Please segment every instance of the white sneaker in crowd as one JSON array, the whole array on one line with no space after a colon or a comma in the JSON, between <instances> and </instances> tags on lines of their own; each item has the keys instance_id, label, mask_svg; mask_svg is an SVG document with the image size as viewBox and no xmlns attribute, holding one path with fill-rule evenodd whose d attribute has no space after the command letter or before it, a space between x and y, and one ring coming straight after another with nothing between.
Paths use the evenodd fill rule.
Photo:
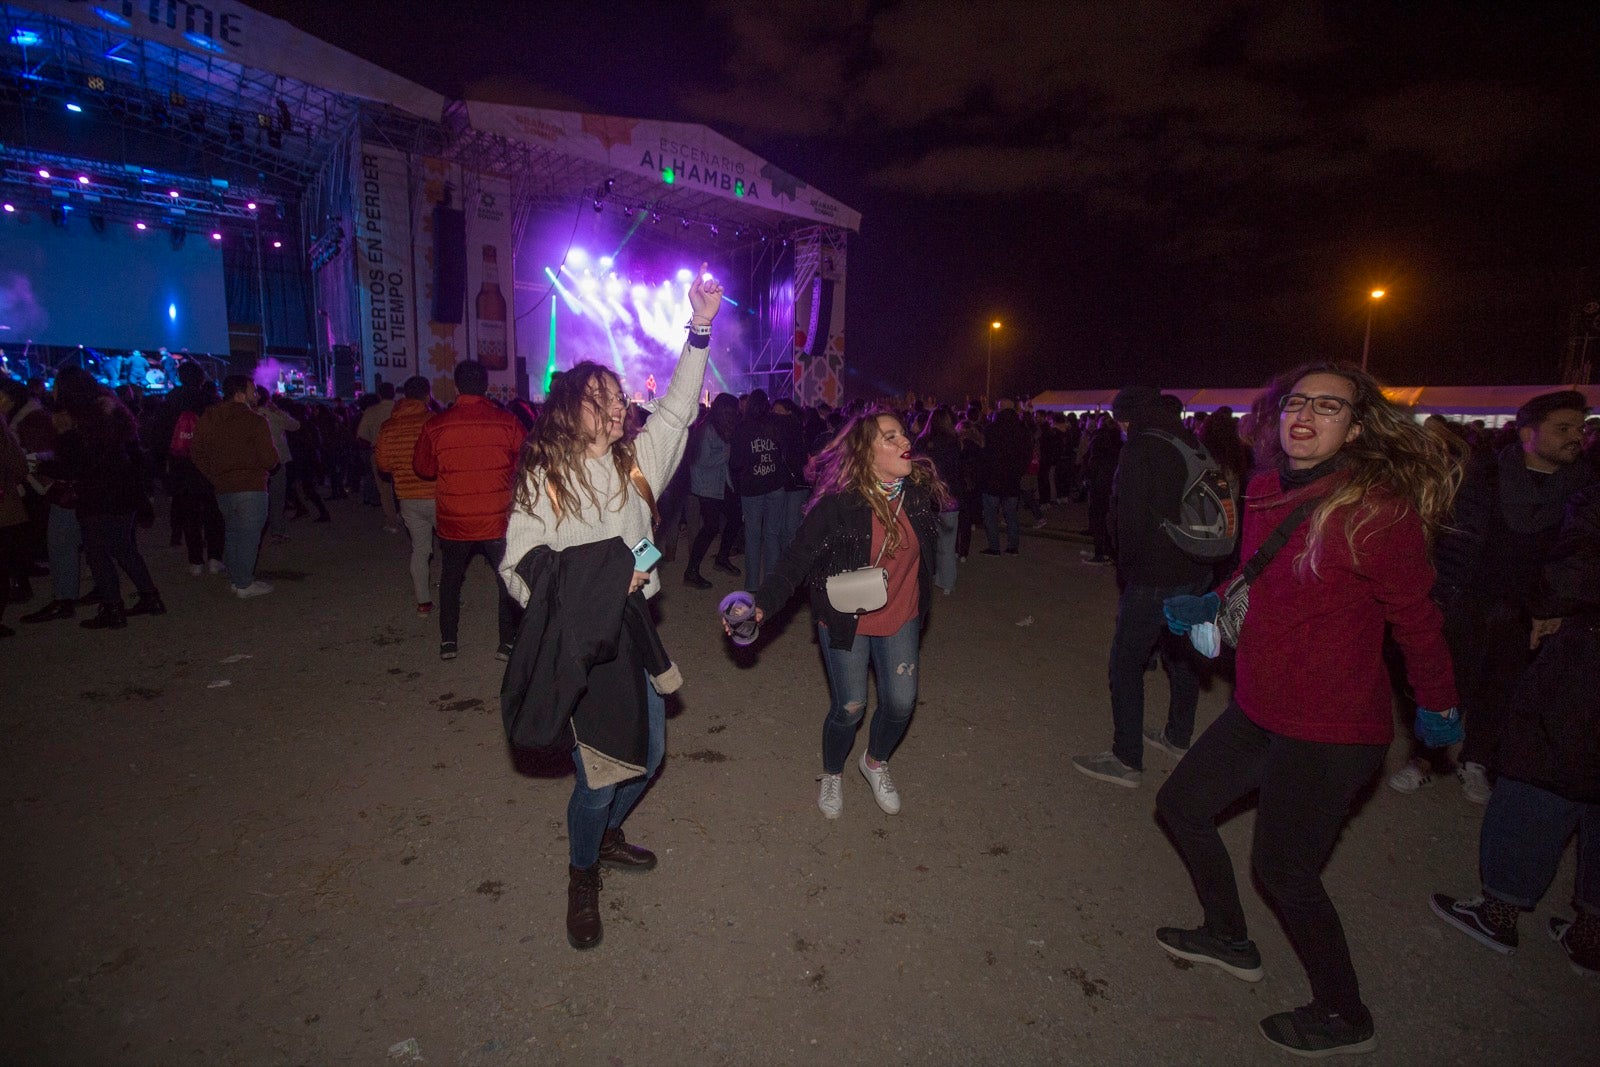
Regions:
<instances>
[{"instance_id":1,"label":"white sneaker in crowd","mask_svg":"<svg viewBox=\"0 0 1600 1067\"><path fill-rule=\"evenodd\" d=\"M256 579L251 585L242 588L234 587L233 591L236 596L242 599L257 597L271 593L275 590L272 585Z\"/></svg>"},{"instance_id":2,"label":"white sneaker in crowd","mask_svg":"<svg viewBox=\"0 0 1600 1067\"><path fill-rule=\"evenodd\" d=\"M821 784L818 802L818 806L827 819L836 819L841 815L843 806L841 774L823 774L817 778Z\"/></svg>"},{"instance_id":3,"label":"white sneaker in crowd","mask_svg":"<svg viewBox=\"0 0 1600 1067\"><path fill-rule=\"evenodd\" d=\"M887 814L894 815L901 810L901 802L895 784L890 776L887 764L881 764L876 768L869 766L866 753L864 751L858 764L861 772L871 787L874 798L881 809Z\"/></svg>"},{"instance_id":4,"label":"white sneaker in crowd","mask_svg":"<svg viewBox=\"0 0 1600 1067\"><path fill-rule=\"evenodd\" d=\"M225 572L226 567L223 561L215 559L210 559L207 564L211 574L220 574Z\"/></svg>"},{"instance_id":5,"label":"white sneaker in crowd","mask_svg":"<svg viewBox=\"0 0 1600 1067\"><path fill-rule=\"evenodd\" d=\"M1493 787L1489 781L1484 766L1473 762L1465 762L1458 769L1456 773L1467 799L1479 805L1486 805L1492 797Z\"/></svg>"},{"instance_id":6,"label":"white sneaker in crowd","mask_svg":"<svg viewBox=\"0 0 1600 1067\"><path fill-rule=\"evenodd\" d=\"M1427 768L1414 758L1408 762L1388 779L1388 785L1396 791L1405 794L1413 793L1431 781L1432 777Z\"/></svg>"},{"instance_id":7,"label":"white sneaker in crowd","mask_svg":"<svg viewBox=\"0 0 1600 1067\"><path fill-rule=\"evenodd\" d=\"M191 575L198 576L202 575L205 571L204 565L200 564L189 564L189 571Z\"/></svg>"}]
</instances>

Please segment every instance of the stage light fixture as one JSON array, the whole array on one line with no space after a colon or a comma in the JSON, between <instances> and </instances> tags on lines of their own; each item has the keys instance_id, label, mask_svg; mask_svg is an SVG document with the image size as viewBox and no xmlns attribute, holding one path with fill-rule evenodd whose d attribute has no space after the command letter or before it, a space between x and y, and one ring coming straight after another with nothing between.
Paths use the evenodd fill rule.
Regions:
<instances>
[{"instance_id":1,"label":"stage light fixture","mask_svg":"<svg viewBox=\"0 0 1600 1067\"><path fill-rule=\"evenodd\" d=\"M272 243L272 247L275 249L281 249L283 244L282 240L274 240Z\"/></svg>"},{"instance_id":2,"label":"stage light fixture","mask_svg":"<svg viewBox=\"0 0 1600 1067\"><path fill-rule=\"evenodd\" d=\"M123 27L130 27L133 23L126 17L117 13L108 6L97 6L92 9L96 15L102 19L115 25Z\"/></svg>"},{"instance_id":3,"label":"stage light fixture","mask_svg":"<svg viewBox=\"0 0 1600 1067\"><path fill-rule=\"evenodd\" d=\"M610 270L614 265L614 258L611 256L602 256L599 260L599 266L603 271Z\"/></svg>"},{"instance_id":4,"label":"stage light fixture","mask_svg":"<svg viewBox=\"0 0 1600 1067\"><path fill-rule=\"evenodd\" d=\"M652 212L650 218L651 224L659 224L662 220L662 215L658 212Z\"/></svg>"},{"instance_id":5,"label":"stage light fixture","mask_svg":"<svg viewBox=\"0 0 1600 1067\"><path fill-rule=\"evenodd\" d=\"M121 50L127 42L119 42L104 53L103 58L109 61L115 62L127 65L134 65L136 61L132 58L123 54Z\"/></svg>"},{"instance_id":6,"label":"stage light fixture","mask_svg":"<svg viewBox=\"0 0 1600 1067\"><path fill-rule=\"evenodd\" d=\"M219 231L213 231L211 234L211 239L214 241L221 241L223 234Z\"/></svg>"},{"instance_id":7,"label":"stage light fixture","mask_svg":"<svg viewBox=\"0 0 1600 1067\"><path fill-rule=\"evenodd\" d=\"M6 214L15 213L16 209L14 204L8 202L3 205L3 209Z\"/></svg>"},{"instance_id":8,"label":"stage light fixture","mask_svg":"<svg viewBox=\"0 0 1600 1067\"><path fill-rule=\"evenodd\" d=\"M147 224L142 221L137 221L135 224L135 229L142 232L148 229Z\"/></svg>"},{"instance_id":9,"label":"stage light fixture","mask_svg":"<svg viewBox=\"0 0 1600 1067\"><path fill-rule=\"evenodd\" d=\"M682 218L680 221L681 227L686 230L691 226L691 222L686 218Z\"/></svg>"},{"instance_id":10,"label":"stage light fixture","mask_svg":"<svg viewBox=\"0 0 1600 1067\"><path fill-rule=\"evenodd\" d=\"M173 199L177 199L180 197L180 193L177 189L173 189L168 192L169 197Z\"/></svg>"},{"instance_id":11,"label":"stage light fixture","mask_svg":"<svg viewBox=\"0 0 1600 1067\"><path fill-rule=\"evenodd\" d=\"M19 47L26 48L38 45L42 40L41 36L34 31L24 28L17 28L10 36L11 43Z\"/></svg>"},{"instance_id":12,"label":"stage light fixture","mask_svg":"<svg viewBox=\"0 0 1600 1067\"><path fill-rule=\"evenodd\" d=\"M77 178L77 182L81 185L86 186L90 184L90 178L86 175L79 175Z\"/></svg>"},{"instance_id":13,"label":"stage light fixture","mask_svg":"<svg viewBox=\"0 0 1600 1067\"><path fill-rule=\"evenodd\" d=\"M720 235L719 227L715 224L711 224L709 228L710 234L715 237Z\"/></svg>"},{"instance_id":14,"label":"stage light fixture","mask_svg":"<svg viewBox=\"0 0 1600 1067\"><path fill-rule=\"evenodd\" d=\"M83 107L79 104L75 102L68 102L65 106L68 111L72 113L79 114L83 113Z\"/></svg>"},{"instance_id":15,"label":"stage light fixture","mask_svg":"<svg viewBox=\"0 0 1600 1067\"><path fill-rule=\"evenodd\" d=\"M625 218L632 218L635 212L634 208L630 206L625 206L622 213Z\"/></svg>"},{"instance_id":16,"label":"stage light fixture","mask_svg":"<svg viewBox=\"0 0 1600 1067\"><path fill-rule=\"evenodd\" d=\"M258 207L257 203L253 201L248 202L246 206L248 211L256 211Z\"/></svg>"},{"instance_id":17,"label":"stage light fixture","mask_svg":"<svg viewBox=\"0 0 1600 1067\"><path fill-rule=\"evenodd\" d=\"M51 173L48 169L40 168L37 172L39 177L46 180L50 179Z\"/></svg>"}]
</instances>

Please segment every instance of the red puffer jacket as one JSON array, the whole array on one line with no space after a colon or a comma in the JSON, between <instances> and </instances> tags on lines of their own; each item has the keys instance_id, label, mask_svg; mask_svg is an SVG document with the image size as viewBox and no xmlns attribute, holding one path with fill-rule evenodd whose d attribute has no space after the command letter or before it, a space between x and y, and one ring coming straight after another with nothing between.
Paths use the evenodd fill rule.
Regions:
<instances>
[{"instance_id":1,"label":"red puffer jacket","mask_svg":"<svg viewBox=\"0 0 1600 1067\"><path fill-rule=\"evenodd\" d=\"M516 417L482 396L461 395L452 407L424 423L413 452L413 468L418 476L435 481L438 536L443 539L462 541L496 540L505 537L516 469L525 434Z\"/></svg>"}]
</instances>

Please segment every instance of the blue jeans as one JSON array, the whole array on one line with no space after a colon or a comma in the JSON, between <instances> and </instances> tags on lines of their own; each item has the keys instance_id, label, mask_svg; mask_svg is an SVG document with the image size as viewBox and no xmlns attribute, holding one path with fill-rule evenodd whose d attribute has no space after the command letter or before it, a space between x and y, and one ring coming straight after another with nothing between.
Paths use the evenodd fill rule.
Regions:
<instances>
[{"instance_id":1,"label":"blue jeans","mask_svg":"<svg viewBox=\"0 0 1600 1067\"><path fill-rule=\"evenodd\" d=\"M1579 909L1600 916L1600 803L1572 801L1528 783L1502 776L1497 782L1482 823L1480 842L1480 867L1484 892L1525 909L1533 909L1546 893L1556 873L1569 838L1576 830L1578 867L1575 896Z\"/></svg>"},{"instance_id":2,"label":"blue jeans","mask_svg":"<svg viewBox=\"0 0 1600 1067\"><path fill-rule=\"evenodd\" d=\"M787 521L787 490L777 490L766 494L740 497L742 514L745 525L745 588L756 590L775 567L782 554L784 532Z\"/></svg>"},{"instance_id":3,"label":"blue jeans","mask_svg":"<svg viewBox=\"0 0 1600 1067\"><path fill-rule=\"evenodd\" d=\"M47 523L47 555L52 583L54 599L74 601L79 597L81 580L80 552L82 545L81 528L76 511L51 504Z\"/></svg>"},{"instance_id":4,"label":"blue jeans","mask_svg":"<svg viewBox=\"0 0 1600 1067\"><path fill-rule=\"evenodd\" d=\"M916 703L920 628L920 619L915 616L889 637L871 637L858 634L849 650L831 649L829 631L822 622L817 627L830 689L830 708L823 727L822 751L825 774L841 774L866 708L868 696L868 671L870 666L877 679L879 706L870 726L867 754L874 760L886 762L904 736Z\"/></svg>"},{"instance_id":5,"label":"blue jeans","mask_svg":"<svg viewBox=\"0 0 1600 1067\"><path fill-rule=\"evenodd\" d=\"M237 589L244 589L254 583L254 573L262 533L267 521L269 503L268 494L265 490L217 494L217 503L223 515L225 528L224 560L232 585Z\"/></svg>"},{"instance_id":6,"label":"blue jeans","mask_svg":"<svg viewBox=\"0 0 1600 1067\"><path fill-rule=\"evenodd\" d=\"M1018 519L1019 497L1014 495L1002 496L985 493L982 496L982 509L987 541L987 548L995 553L1001 549L998 522L998 515L1003 513L1007 527L1007 549L1014 551L1018 550L1020 545L1020 529Z\"/></svg>"},{"instance_id":7,"label":"blue jeans","mask_svg":"<svg viewBox=\"0 0 1600 1067\"><path fill-rule=\"evenodd\" d=\"M1112 751L1126 766L1142 770L1144 714L1144 674L1152 654L1159 650L1169 678L1170 694L1165 736L1172 744L1186 748L1191 740L1199 691L1199 680L1193 652L1187 638L1174 636L1167 628L1162 605L1165 598L1182 594L1197 594L1206 591L1204 582L1194 585L1171 587L1127 586L1119 598L1117 619L1109 659L1109 678L1114 732Z\"/></svg>"},{"instance_id":8,"label":"blue jeans","mask_svg":"<svg viewBox=\"0 0 1600 1067\"><path fill-rule=\"evenodd\" d=\"M947 593L953 591L957 575L956 545L959 514L959 510L950 510L939 513L939 537L937 549L934 584Z\"/></svg>"},{"instance_id":9,"label":"blue jeans","mask_svg":"<svg viewBox=\"0 0 1600 1067\"><path fill-rule=\"evenodd\" d=\"M811 496L811 489L790 489L785 492L785 504L786 512L780 552L786 550L795 537L803 519L804 506Z\"/></svg>"},{"instance_id":10,"label":"blue jeans","mask_svg":"<svg viewBox=\"0 0 1600 1067\"><path fill-rule=\"evenodd\" d=\"M642 776L623 783L594 788L588 786L580 749L574 744L573 758L576 769L576 779L567 812L571 866L587 869L597 862L602 836L606 830L619 828L651 782L663 758L665 731L665 701L646 677L648 735L646 771Z\"/></svg>"}]
</instances>

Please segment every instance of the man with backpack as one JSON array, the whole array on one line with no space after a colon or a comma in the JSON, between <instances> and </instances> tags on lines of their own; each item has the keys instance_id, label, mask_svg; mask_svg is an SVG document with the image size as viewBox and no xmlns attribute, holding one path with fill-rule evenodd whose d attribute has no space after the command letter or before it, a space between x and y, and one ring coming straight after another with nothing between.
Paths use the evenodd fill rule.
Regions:
<instances>
[{"instance_id":1,"label":"man with backpack","mask_svg":"<svg viewBox=\"0 0 1600 1067\"><path fill-rule=\"evenodd\" d=\"M1114 478L1110 522L1121 592L1109 664L1114 739L1110 751L1073 757L1074 767L1087 776L1132 789L1142 782L1143 749L1146 743L1178 759L1186 752L1192 736L1200 681L1190 645L1168 632L1162 602L1173 595L1201 595L1213 585L1215 561L1230 552L1237 531L1235 491L1195 436L1181 425L1181 404L1150 386L1130 386L1120 391L1113 401L1112 415L1126 437ZM1164 729L1144 731L1144 674L1152 655L1159 650L1168 674L1171 695Z\"/></svg>"}]
</instances>

